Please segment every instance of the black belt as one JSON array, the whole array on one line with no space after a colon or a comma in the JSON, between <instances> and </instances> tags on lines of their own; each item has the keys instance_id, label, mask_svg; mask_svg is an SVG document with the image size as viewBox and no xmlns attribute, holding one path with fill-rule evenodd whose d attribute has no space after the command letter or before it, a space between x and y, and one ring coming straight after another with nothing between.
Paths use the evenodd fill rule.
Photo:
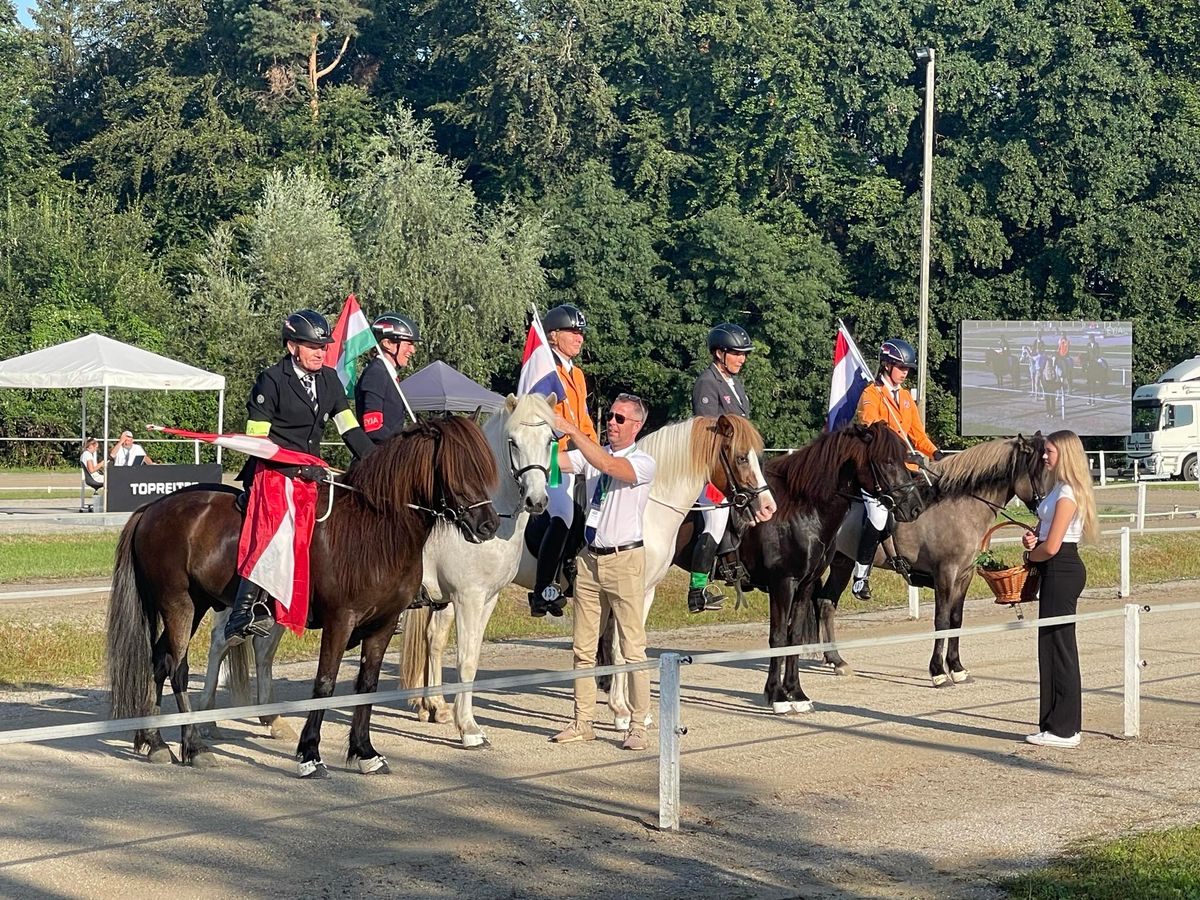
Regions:
<instances>
[{"instance_id":1,"label":"black belt","mask_svg":"<svg viewBox=\"0 0 1200 900\"><path fill-rule=\"evenodd\" d=\"M627 551L643 547L644 545L642 539L632 542L620 545L616 547L596 547L588 544L588 549L593 555L600 556L610 555L614 553Z\"/></svg>"}]
</instances>

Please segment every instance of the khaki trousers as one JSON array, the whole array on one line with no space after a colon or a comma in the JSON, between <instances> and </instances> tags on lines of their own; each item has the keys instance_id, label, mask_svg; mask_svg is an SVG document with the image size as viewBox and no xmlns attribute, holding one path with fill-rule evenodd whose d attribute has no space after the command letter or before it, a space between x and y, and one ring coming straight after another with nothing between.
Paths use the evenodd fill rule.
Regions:
<instances>
[{"instance_id":1,"label":"khaki trousers","mask_svg":"<svg viewBox=\"0 0 1200 900\"><path fill-rule=\"evenodd\" d=\"M645 553L643 547L598 557L585 547L579 558L573 605L573 634L574 668L589 668L595 666L602 615L610 611L615 621L621 652L627 663L646 660L646 642L643 618ZM634 725L639 726L645 721L650 706L650 674L647 669L630 673L629 697ZM597 694L595 678L581 678L574 682L575 718L580 721L593 721Z\"/></svg>"}]
</instances>

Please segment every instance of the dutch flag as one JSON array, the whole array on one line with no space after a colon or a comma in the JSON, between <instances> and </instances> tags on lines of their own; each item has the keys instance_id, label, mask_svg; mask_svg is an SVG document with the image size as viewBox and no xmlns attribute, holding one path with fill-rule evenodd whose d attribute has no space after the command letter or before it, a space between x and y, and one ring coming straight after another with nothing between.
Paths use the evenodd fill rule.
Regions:
<instances>
[{"instance_id":1,"label":"dutch flag","mask_svg":"<svg viewBox=\"0 0 1200 900\"><path fill-rule=\"evenodd\" d=\"M541 324L541 319L535 306L524 349L522 366L517 389L517 395L539 394L547 398L552 392L560 402L565 396L565 389L559 376L553 354Z\"/></svg>"},{"instance_id":2,"label":"dutch flag","mask_svg":"<svg viewBox=\"0 0 1200 900\"><path fill-rule=\"evenodd\" d=\"M872 376L845 325L840 320L833 358L833 367L826 430L832 431L853 421L862 392L872 380Z\"/></svg>"}]
</instances>

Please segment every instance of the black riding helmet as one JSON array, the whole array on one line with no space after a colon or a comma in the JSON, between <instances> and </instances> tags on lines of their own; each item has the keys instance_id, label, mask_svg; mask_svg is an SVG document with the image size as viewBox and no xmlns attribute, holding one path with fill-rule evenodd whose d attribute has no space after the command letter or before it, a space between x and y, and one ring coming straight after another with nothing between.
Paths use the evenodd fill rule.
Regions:
<instances>
[{"instance_id":1,"label":"black riding helmet","mask_svg":"<svg viewBox=\"0 0 1200 900\"><path fill-rule=\"evenodd\" d=\"M372 323L371 328L377 339L389 338L398 341L409 341L415 344L420 343L421 339L419 328L413 319L405 315L394 312L386 312L377 317Z\"/></svg>"},{"instance_id":2,"label":"black riding helmet","mask_svg":"<svg viewBox=\"0 0 1200 900\"><path fill-rule=\"evenodd\" d=\"M741 326L731 323L722 323L714 327L708 334L707 344L711 353L719 350L741 352L749 354L753 348L752 342L747 332Z\"/></svg>"},{"instance_id":3,"label":"black riding helmet","mask_svg":"<svg viewBox=\"0 0 1200 900\"><path fill-rule=\"evenodd\" d=\"M568 304L563 304L549 310L545 315L542 322L543 328L547 334L556 330L573 330L586 331L587 325L584 313L575 306Z\"/></svg>"},{"instance_id":4,"label":"black riding helmet","mask_svg":"<svg viewBox=\"0 0 1200 900\"><path fill-rule=\"evenodd\" d=\"M917 353L910 343L902 339L892 338L882 344L880 348L880 363L884 366L896 365L912 369L917 367Z\"/></svg>"},{"instance_id":5,"label":"black riding helmet","mask_svg":"<svg viewBox=\"0 0 1200 900\"><path fill-rule=\"evenodd\" d=\"M306 309L294 313L288 316L282 326L282 340L285 345L289 341L307 342L322 345L332 344L333 339L329 325L325 317L314 311Z\"/></svg>"}]
</instances>

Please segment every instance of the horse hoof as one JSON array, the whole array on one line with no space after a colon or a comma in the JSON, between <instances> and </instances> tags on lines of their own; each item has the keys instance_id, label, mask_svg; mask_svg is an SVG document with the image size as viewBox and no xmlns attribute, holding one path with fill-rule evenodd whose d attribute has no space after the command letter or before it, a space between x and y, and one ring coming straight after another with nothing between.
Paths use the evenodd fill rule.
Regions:
<instances>
[{"instance_id":1,"label":"horse hoof","mask_svg":"<svg viewBox=\"0 0 1200 900\"><path fill-rule=\"evenodd\" d=\"M430 712L426 706L422 706L417 709L417 718L418 722L425 723L430 720Z\"/></svg>"},{"instance_id":2,"label":"horse hoof","mask_svg":"<svg viewBox=\"0 0 1200 900\"><path fill-rule=\"evenodd\" d=\"M629 730L631 723L631 716L619 716L614 719L614 727L617 732L626 732Z\"/></svg>"},{"instance_id":3,"label":"horse hoof","mask_svg":"<svg viewBox=\"0 0 1200 900\"><path fill-rule=\"evenodd\" d=\"M295 730L288 724L282 720L278 720L269 726L269 735L272 739L293 742L298 742L298 736Z\"/></svg>"},{"instance_id":4,"label":"horse hoof","mask_svg":"<svg viewBox=\"0 0 1200 900\"><path fill-rule=\"evenodd\" d=\"M811 700L805 700L803 701L792 701L790 704L792 714L805 714L813 712L814 708L814 705Z\"/></svg>"},{"instance_id":5,"label":"horse hoof","mask_svg":"<svg viewBox=\"0 0 1200 900\"><path fill-rule=\"evenodd\" d=\"M438 724L446 724L452 721L452 710L448 707L444 706L438 708L434 714L433 719Z\"/></svg>"},{"instance_id":6,"label":"horse hoof","mask_svg":"<svg viewBox=\"0 0 1200 900\"><path fill-rule=\"evenodd\" d=\"M470 735L464 735L462 739L462 745L463 749L471 751L484 751L492 749L492 744L484 734L472 734Z\"/></svg>"},{"instance_id":7,"label":"horse hoof","mask_svg":"<svg viewBox=\"0 0 1200 900\"><path fill-rule=\"evenodd\" d=\"M366 775L390 775L391 771L384 756L380 755L367 759L359 759L357 763L360 773Z\"/></svg>"},{"instance_id":8,"label":"horse hoof","mask_svg":"<svg viewBox=\"0 0 1200 900\"><path fill-rule=\"evenodd\" d=\"M326 766L319 760L310 760L298 762L298 774L301 779L308 780L322 779L329 778L330 774Z\"/></svg>"},{"instance_id":9,"label":"horse hoof","mask_svg":"<svg viewBox=\"0 0 1200 900\"><path fill-rule=\"evenodd\" d=\"M227 735L215 725L207 725L199 728L199 732L202 738L206 740L217 741L222 741L227 740Z\"/></svg>"},{"instance_id":10,"label":"horse hoof","mask_svg":"<svg viewBox=\"0 0 1200 900\"><path fill-rule=\"evenodd\" d=\"M951 682L948 676L944 674L940 674L932 677L932 685L936 688L940 688L945 686Z\"/></svg>"},{"instance_id":11,"label":"horse hoof","mask_svg":"<svg viewBox=\"0 0 1200 900\"><path fill-rule=\"evenodd\" d=\"M166 765L176 762L174 755L169 747L161 746L150 751L147 758L150 763L157 765Z\"/></svg>"},{"instance_id":12,"label":"horse hoof","mask_svg":"<svg viewBox=\"0 0 1200 900\"><path fill-rule=\"evenodd\" d=\"M855 672L847 663L842 663L834 666L835 675L845 677L853 676Z\"/></svg>"},{"instance_id":13,"label":"horse hoof","mask_svg":"<svg viewBox=\"0 0 1200 900\"><path fill-rule=\"evenodd\" d=\"M219 767L219 762L215 753L206 750L193 755L189 763L191 767L199 769L209 769Z\"/></svg>"},{"instance_id":14,"label":"horse hoof","mask_svg":"<svg viewBox=\"0 0 1200 900\"><path fill-rule=\"evenodd\" d=\"M960 671L952 671L950 674L952 681L957 684L970 683L972 680L970 673L966 670L962 670Z\"/></svg>"}]
</instances>

